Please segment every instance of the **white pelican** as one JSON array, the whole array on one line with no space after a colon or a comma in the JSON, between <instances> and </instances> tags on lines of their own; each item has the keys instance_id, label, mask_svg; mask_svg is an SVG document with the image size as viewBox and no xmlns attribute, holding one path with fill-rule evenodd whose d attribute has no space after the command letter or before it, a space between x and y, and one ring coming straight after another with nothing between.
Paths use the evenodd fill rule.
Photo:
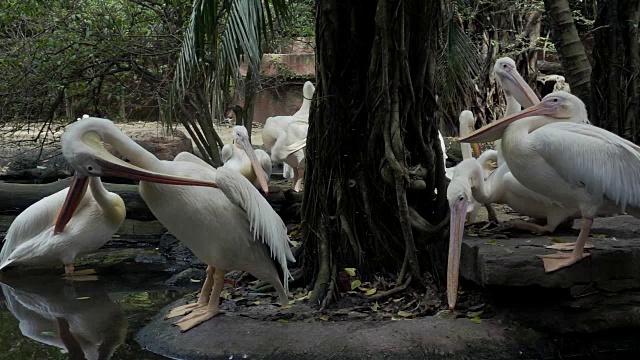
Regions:
<instances>
[{"instance_id":1,"label":"white pelican","mask_svg":"<svg viewBox=\"0 0 640 360\"><path fill-rule=\"evenodd\" d=\"M21 277L15 280L3 279L0 283L0 294L4 294L7 308L19 322L20 333L25 336L43 344L56 347L67 352L70 359L86 359L90 360L109 359L126 338L128 324L122 308L110 299L102 284L98 282L83 282L70 286L58 278L46 277L27 278Z\"/></svg>"},{"instance_id":2,"label":"white pelican","mask_svg":"<svg viewBox=\"0 0 640 360\"><path fill-rule=\"evenodd\" d=\"M475 119L473 113L467 110L461 112L459 119L459 133L460 137L466 136L474 131ZM481 153L480 146L475 143L473 144L461 144L462 160L473 158L474 154L477 159ZM446 160L448 157L446 154L446 148L442 134L438 131L439 139L441 144L445 166L446 177L451 180L455 167L446 168Z\"/></svg>"},{"instance_id":3,"label":"white pelican","mask_svg":"<svg viewBox=\"0 0 640 360\"><path fill-rule=\"evenodd\" d=\"M234 144L227 144L222 148L221 157L225 168L233 169L239 172L244 176L258 188L263 190L263 192L268 193L268 183L272 170L272 164L269 155L263 150L254 150L249 140L247 129L243 126L234 126L232 130L232 136Z\"/></svg>"},{"instance_id":4,"label":"white pelican","mask_svg":"<svg viewBox=\"0 0 640 360\"><path fill-rule=\"evenodd\" d=\"M304 177L305 156L304 151L308 129L308 120L310 107L315 88L311 82L307 81L304 85L303 90L304 99L300 110L291 116L281 116L271 117L266 120L262 135L264 145L271 154L271 159L275 162L284 162L283 175L289 178L292 167L293 173L294 190L298 192L303 190L302 181Z\"/></svg>"},{"instance_id":5,"label":"white pelican","mask_svg":"<svg viewBox=\"0 0 640 360\"><path fill-rule=\"evenodd\" d=\"M587 112L583 102L575 96L562 91L549 94L539 104L484 127L460 141L469 142L487 142L502 137L504 157L513 175L521 183L528 188L550 198L566 207L579 209L582 217L581 231L571 254L563 253L538 256L544 260L545 271L551 272L571 265L588 256L583 250L595 215L600 211L613 212L617 210L640 217L640 184L637 180L640 175L640 147L610 132L588 124L578 123L582 119L587 118Z\"/></svg>"},{"instance_id":6,"label":"white pelican","mask_svg":"<svg viewBox=\"0 0 640 360\"><path fill-rule=\"evenodd\" d=\"M19 265L41 265L60 264L64 265L66 277L74 275L74 261L77 256L93 252L110 240L125 219L126 211L124 203L121 197L106 190L99 177L86 178L75 174L71 186L38 201L18 215L11 225L4 240L5 244L0 252L0 270L8 266ZM72 211L62 206L72 196L76 196L77 203ZM77 275L91 273L91 271L76 272Z\"/></svg>"},{"instance_id":7,"label":"white pelican","mask_svg":"<svg viewBox=\"0 0 640 360\"><path fill-rule=\"evenodd\" d=\"M80 176L98 176L107 174L141 180L140 193L154 215L172 234L185 243L196 256L211 267L213 283L207 306L192 306L193 313L175 323L185 331L219 314L219 296L223 286L225 272L234 269L246 271L274 286L282 304L287 304L288 280L291 276L287 267L287 261L295 261L290 249L285 225L266 200L248 180L235 171L223 167L216 169L188 161L161 161L145 150L124 134L108 119L91 118L68 126L61 138L63 155ZM132 163L127 163L107 153L100 141L108 142ZM193 185L210 186L204 187L171 186L162 184ZM278 274L278 267L282 273L282 282Z\"/></svg>"},{"instance_id":8,"label":"white pelican","mask_svg":"<svg viewBox=\"0 0 640 360\"><path fill-rule=\"evenodd\" d=\"M498 59L494 65L494 75L497 82L501 84L506 100L506 107L504 117L505 117L520 111L523 105L526 108L541 102L535 93L521 76L517 70L515 61L508 57L504 57ZM497 139L494 143L494 147L498 154L498 167L505 162L502 153L501 144L501 140ZM461 138L466 136L461 134Z\"/></svg>"}]
</instances>

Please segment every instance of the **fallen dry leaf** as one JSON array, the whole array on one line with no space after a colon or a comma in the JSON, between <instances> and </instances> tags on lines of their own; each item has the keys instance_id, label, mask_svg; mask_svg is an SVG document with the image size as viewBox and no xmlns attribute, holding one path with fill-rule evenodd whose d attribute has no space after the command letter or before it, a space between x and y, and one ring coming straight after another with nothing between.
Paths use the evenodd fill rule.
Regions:
<instances>
[{"instance_id":1,"label":"fallen dry leaf","mask_svg":"<svg viewBox=\"0 0 640 360\"><path fill-rule=\"evenodd\" d=\"M414 316L414 314L410 312L406 311L399 311L398 314L399 316L403 317L407 318L405 317L410 317Z\"/></svg>"}]
</instances>

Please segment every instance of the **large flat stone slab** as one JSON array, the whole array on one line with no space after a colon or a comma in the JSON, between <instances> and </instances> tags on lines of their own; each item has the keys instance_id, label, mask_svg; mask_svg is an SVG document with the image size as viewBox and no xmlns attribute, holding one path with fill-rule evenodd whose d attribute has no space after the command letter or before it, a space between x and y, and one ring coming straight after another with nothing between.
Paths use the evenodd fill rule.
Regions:
<instances>
[{"instance_id":1,"label":"large flat stone slab","mask_svg":"<svg viewBox=\"0 0 640 360\"><path fill-rule=\"evenodd\" d=\"M596 246L590 250L591 256L572 266L553 273L545 273L542 261L535 255L554 253L555 250L545 249L544 245L551 245L560 238L565 242L575 242L580 224L579 220L574 223L575 232L560 232L551 236L521 235L517 238L501 239L466 237L462 249L461 276L483 286L524 286L537 285L547 288L570 288L579 284L593 284L600 289L610 291L640 288L640 220L627 215L595 219L592 232L598 238L592 238L587 242Z\"/></svg>"},{"instance_id":2,"label":"large flat stone slab","mask_svg":"<svg viewBox=\"0 0 640 360\"><path fill-rule=\"evenodd\" d=\"M185 333L180 333L180 329L171 325L171 320L163 320L163 316L168 312L169 306L139 332L136 339L145 349L171 358L188 359L389 359L415 359L419 358L440 359L517 359L525 346L523 342L517 345L510 337L511 330L508 326L494 320L484 320L479 325L467 319L442 319L431 317L400 321L346 321L336 322L311 320L293 322L263 321L249 318L230 312L219 316Z\"/></svg>"}]
</instances>

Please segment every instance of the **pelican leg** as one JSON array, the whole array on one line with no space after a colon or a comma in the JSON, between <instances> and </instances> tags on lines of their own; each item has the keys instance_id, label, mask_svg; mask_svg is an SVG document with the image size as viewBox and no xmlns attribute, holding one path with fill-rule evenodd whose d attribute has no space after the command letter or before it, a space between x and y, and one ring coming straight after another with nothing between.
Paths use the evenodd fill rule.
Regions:
<instances>
[{"instance_id":1,"label":"pelican leg","mask_svg":"<svg viewBox=\"0 0 640 360\"><path fill-rule=\"evenodd\" d=\"M65 271L65 275L62 277L67 281L93 281L98 279L97 276L93 275L97 272L93 269L87 269L83 270L75 271L73 264L68 264L64 266Z\"/></svg>"},{"instance_id":2,"label":"pelican leg","mask_svg":"<svg viewBox=\"0 0 640 360\"><path fill-rule=\"evenodd\" d=\"M214 285L214 281L215 267L208 265L206 271L206 278L200 293L196 302L188 304L171 309L165 318L166 319L172 318L185 315L197 309L203 308L207 306L212 289Z\"/></svg>"},{"instance_id":3,"label":"pelican leg","mask_svg":"<svg viewBox=\"0 0 640 360\"><path fill-rule=\"evenodd\" d=\"M299 192L302 191L303 187L302 186L302 178L300 175L299 167L298 169L297 167L292 169L294 169L294 176L293 180L294 184L294 190L295 192Z\"/></svg>"},{"instance_id":4,"label":"pelican leg","mask_svg":"<svg viewBox=\"0 0 640 360\"><path fill-rule=\"evenodd\" d=\"M588 238L593 221L593 217L582 217L581 230L572 252L571 254L557 252L556 254L544 255L538 255L538 257L542 259L544 263L545 272L552 272L574 264L586 257L590 256L590 254L583 252L584 247Z\"/></svg>"},{"instance_id":5,"label":"pelican leg","mask_svg":"<svg viewBox=\"0 0 640 360\"><path fill-rule=\"evenodd\" d=\"M225 275L223 271L216 271L213 276L214 278L214 283L207 307L203 309L202 308L194 311L190 314L172 324L181 327L181 332L185 332L198 325L224 312L219 308L220 296L224 283L224 279Z\"/></svg>"},{"instance_id":6,"label":"pelican leg","mask_svg":"<svg viewBox=\"0 0 640 360\"><path fill-rule=\"evenodd\" d=\"M486 204L484 205L487 211L489 221L498 224L499 222L496 211L495 210L491 204Z\"/></svg>"}]
</instances>

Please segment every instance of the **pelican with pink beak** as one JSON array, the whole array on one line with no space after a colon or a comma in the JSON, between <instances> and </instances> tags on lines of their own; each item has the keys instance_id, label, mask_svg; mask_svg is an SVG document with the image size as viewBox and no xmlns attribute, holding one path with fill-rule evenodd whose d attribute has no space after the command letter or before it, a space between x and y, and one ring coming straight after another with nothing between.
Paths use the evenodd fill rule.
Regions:
<instances>
[{"instance_id":1,"label":"pelican with pink beak","mask_svg":"<svg viewBox=\"0 0 640 360\"><path fill-rule=\"evenodd\" d=\"M545 271L552 272L571 265L591 255L583 251L590 232L594 216L600 212L626 212L636 217L640 217L640 147L608 131L582 122L588 118L585 105L578 97L562 91L549 94L538 104L480 129L458 141L465 142L486 142L501 138L504 157L512 173L518 181L528 188L557 202L566 208L578 208L582 217L581 229L576 243L548 247L553 249L568 250L573 249L571 253L542 254L538 256L543 260Z\"/></svg>"}]
</instances>

